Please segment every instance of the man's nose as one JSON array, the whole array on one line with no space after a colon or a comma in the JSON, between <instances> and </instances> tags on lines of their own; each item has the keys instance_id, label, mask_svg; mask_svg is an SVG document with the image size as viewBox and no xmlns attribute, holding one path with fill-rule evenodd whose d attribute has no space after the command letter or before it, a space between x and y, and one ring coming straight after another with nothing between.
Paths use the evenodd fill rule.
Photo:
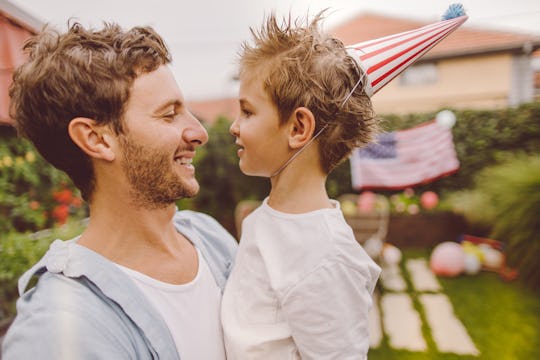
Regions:
<instances>
[{"instance_id":1,"label":"man's nose","mask_svg":"<svg viewBox=\"0 0 540 360\"><path fill-rule=\"evenodd\" d=\"M192 144L201 145L205 144L208 140L208 133L204 127L201 123L193 114L189 113L188 115L189 123L188 127L184 130L183 135L185 141Z\"/></svg>"},{"instance_id":2,"label":"man's nose","mask_svg":"<svg viewBox=\"0 0 540 360\"><path fill-rule=\"evenodd\" d=\"M239 133L239 128L237 122L237 120L234 120L229 129L229 133L234 136L237 137Z\"/></svg>"}]
</instances>

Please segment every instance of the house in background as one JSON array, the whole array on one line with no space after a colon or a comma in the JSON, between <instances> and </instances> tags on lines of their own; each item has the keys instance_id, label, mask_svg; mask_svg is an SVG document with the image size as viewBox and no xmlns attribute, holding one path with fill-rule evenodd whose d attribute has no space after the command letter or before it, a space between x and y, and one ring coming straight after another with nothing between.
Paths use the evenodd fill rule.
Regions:
<instances>
[{"instance_id":1,"label":"house in background","mask_svg":"<svg viewBox=\"0 0 540 360\"><path fill-rule=\"evenodd\" d=\"M380 114L401 114L436 111L442 108L458 108L491 109L513 106L532 101L540 95L540 51L534 51L540 48L540 37L520 33L471 28L466 23L431 50L421 59L382 89L372 98L376 112ZM334 35L340 39L347 45L419 28L433 22L422 22L371 14L362 14L329 30ZM190 102L189 106L194 114L204 121L211 123L220 115L233 119L239 114L235 99L215 99L207 101Z\"/></svg>"},{"instance_id":2,"label":"house in background","mask_svg":"<svg viewBox=\"0 0 540 360\"><path fill-rule=\"evenodd\" d=\"M511 32L469 28L465 24L433 48L417 62L379 92L372 100L378 113L408 113L434 111L445 107L458 108L490 109L514 106L535 100L535 77L532 61L534 51L540 47L540 37ZM387 17L373 14L364 14L342 24L330 31L347 45L363 41L418 28L427 24L421 22Z\"/></svg>"},{"instance_id":3,"label":"house in background","mask_svg":"<svg viewBox=\"0 0 540 360\"><path fill-rule=\"evenodd\" d=\"M6 0L0 0L0 125L13 125L13 120L9 118L9 111L8 113L9 102L8 89L12 81L12 76L14 69L25 61L25 56L22 50L24 42L31 36L37 33L44 25L41 21L14 4Z\"/></svg>"}]
</instances>

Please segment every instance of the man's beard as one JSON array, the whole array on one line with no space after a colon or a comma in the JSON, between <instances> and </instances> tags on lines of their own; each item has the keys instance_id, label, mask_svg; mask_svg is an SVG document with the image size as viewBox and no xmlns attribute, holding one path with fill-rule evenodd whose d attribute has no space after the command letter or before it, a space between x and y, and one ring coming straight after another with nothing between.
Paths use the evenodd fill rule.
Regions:
<instances>
[{"instance_id":1,"label":"man's beard","mask_svg":"<svg viewBox=\"0 0 540 360\"><path fill-rule=\"evenodd\" d=\"M198 192L199 188L198 183L190 184L174 172L172 155L161 152L159 150L146 148L135 143L128 136L120 137L120 141L124 155L121 164L131 186L130 192L136 206L147 209L155 209L164 208L182 198L187 198L195 196Z\"/></svg>"}]
</instances>

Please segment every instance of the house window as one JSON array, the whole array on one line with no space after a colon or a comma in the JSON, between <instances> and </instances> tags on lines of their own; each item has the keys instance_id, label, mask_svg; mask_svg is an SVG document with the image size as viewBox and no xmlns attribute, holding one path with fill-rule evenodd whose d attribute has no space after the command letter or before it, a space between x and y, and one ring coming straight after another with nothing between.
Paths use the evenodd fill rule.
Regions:
<instances>
[{"instance_id":1,"label":"house window","mask_svg":"<svg viewBox=\"0 0 540 360\"><path fill-rule=\"evenodd\" d=\"M402 73L400 77L400 84L403 86L409 86L424 85L435 84L438 80L438 71L437 67L435 63L425 63L411 66Z\"/></svg>"}]
</instances>

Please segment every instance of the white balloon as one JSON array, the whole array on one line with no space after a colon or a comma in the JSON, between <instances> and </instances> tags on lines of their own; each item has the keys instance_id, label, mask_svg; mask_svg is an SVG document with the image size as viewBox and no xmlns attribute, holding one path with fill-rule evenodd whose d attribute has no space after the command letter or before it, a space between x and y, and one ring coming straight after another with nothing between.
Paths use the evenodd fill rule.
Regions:
<instances>
[{"instance_id":1,"label":"white balloon","mask_svg":"<svg viewBox=\"0 0 540 360\"><path fill-rule=\"evenodd\" d=\"M402 258L402 253L400 249L395 246L388 244L384 247L383 251L382 256L386 264L391 265L395 265L399 264Z\"/></svg>"},{"instance_id":2,"label":"white balloon","mask_svg":"<svg viewBox=\"0 0 540 360\"><path fill-rule=\"evenodd\" d=\"M446 128L452 128L454 125L456 121L456 117L454 113L452 111L448 110L443 110L436 114L435 120L438 124Z\"/></svg>"},{"instance_id":3,"label":"white balloon","mask_svg":"<svg viewBox=\"0 0 540 360\"><path fill-rule=\"evenodd\" d=\"M481 267L481 265L480 261L476 255L471 253L467 253L465 254L464 265L465 265L464 269L466 274L472 275L476 274L480 271Z\"/></svg>"},{"instance_id":4,"label":"white balloon","mask_svg":"<svg viewBox=\"0 0 540 360\"><path fill-rule=\"evenodd\" d=\"M492 248L488 248L484 253L484 264L488 267L498 269L502 267L503 265L504 259L503 254L499 251Z\"/></svg>"}]
</instances>

